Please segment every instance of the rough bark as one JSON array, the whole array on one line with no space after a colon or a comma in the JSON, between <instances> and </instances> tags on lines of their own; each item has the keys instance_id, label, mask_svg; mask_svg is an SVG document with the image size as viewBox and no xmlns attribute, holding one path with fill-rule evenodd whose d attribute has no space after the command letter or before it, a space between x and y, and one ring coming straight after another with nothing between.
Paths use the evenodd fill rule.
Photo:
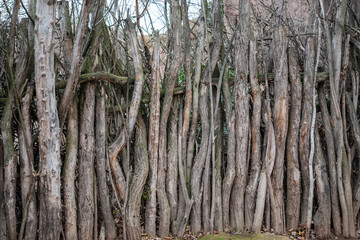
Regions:
<instances>
[{"instance_id":1,"label":"rough bark","mask_svg":"<svg viewBox=\"0 0 360 240\"><path fill-rule=\"evenodd\" d=\"M309 196L309 188L310 184L309 175L309 169L308 162L310 150L310 131L312 111L312 83L314 67L314 55L315 57L314 47L315 41L313 37L308 37L306 43L305 64L303 84L303 90L302 117L300 125L299 152L299 156L301 168L302 184L302 192L301 209L307 209ZM305 225L307 218L307 211L301 211L300 220L300 224Z\"/></svg>"},{"instance_id":2,"label":"rough bark","mask_svg":"<svg viewBox=\"0 0 360 240\"><path fill-rule=\"evenodd\" d=\"M334 229L335 234L341 234L341 221L339 205L338 187L336 167L335 145L334 140L333 133L331 127L330 117L327 106L326 102L325 93L325 86L323 82L319 87L319 99L325 132L325 136L327 148L327 153L329 169L329 179L331 199L332 222Z\"/></svg>"},{"instance_id":3,"label":"rough bark","mask_svg":"<svg viewBox=\"0 0 360 240\"><path fill-rule=\"evenodd\" d=\"M200 147L193 164L191 175L191 194L194 199L194 202L191 215L191 232L198 233L201 229L201 211L202 199L201 178L205 162L208 149L209 131L209 124L208 101L208 88L203 82L200 86L200 96L199 111L201 119L201 127L202 131Z\"/></svg>"},{"instance_id":4,"label":"rough bark","mask_svg":"<svg viewBox=\"0 0 360 240\"><path fill-rule=\"evenodd\" d=\"M227 135L227 157L225 174L223 180L222 193L223 215L223 226L227 229L230 225L230 220L229 218L230 214L230 196L233 184L235 177L235 143L236 145L235 138L235 117L234 112L232 106L232 98L227 77L225 76L224 81L222 88L224 100Z\"/></svg>"},{"instance_id":5,"label":"rough bark","mask_svg":"<svg viewBox=\"0 0 360 240\"><path fill-rule=\"evenodd\" d=\"M150 191L146 203L145 225L146 233L155 238L156 234L156 227L155 223L156 213L156 191L157 173L158 155L159 133L160 107L160 94L159 81L160 53L159 49L160 41L159 36L157 33L155 42L152 63L152 70L150 112L149 140L148 148L149 150L149 187Z\"/></svg>"},{"instance_id":6,"label":"rough bark","mask_svg":"<svg viewBox=\"0 0 360 240\"><path fill-rule=\"evenodd\" d=\"M169 171L167 171L166 182L166 189L170 207L170 220L173 224L177 217L178 199L178 192L177 188L178 184L178 161L181 159L178 159L178 129L177 125L178 121L178 113L179 101L177 97L173 101L171 112L169 118L168 146L167 155L167 162Z\"/></svg>"},{"instance_id":7,"label":"rough bark","mask_svg":"<svg viewBox=\"0 0 360 240\"><path fill-rule=\"evenodd\" d=\"M287 166L287 176L286 215L287 229L296 229L298 228L300 212L301 190L301 184L299 164L299 155L298 151L299 135L299 128L301 116L302 85L298 71L298 62L295 48L289 48L289 76L291 87L291 108L290 113L289 126L286 150L287 152L286 158Z\"/></svg>"},{"instance_id":8,"label":"rough bark","mask_svg":"<svg viewBox=\"0 0 360 240\"><path fill-rule=\"evenodd\" d=\"M314 163L314 167L316 179L316 192L318 204L318 208L314 216L314 222L315 228L316 238L323 239L329 239L331 235L331 228L330 230L331 222L331 212L330 191L330 187L328 179L328 172L324 155L322 149L319 134L317 129L315 129L315 141L316 147Z\"/></svg>"},{"instance_id":9,"label":"rough bark","mask_svg":"<svg viewBox=\"0 0 360 240\"><path fill-rule=\"evenodd\" d=\"M60 127L64 124L69 107L72 103L72 100L75 93L76 88L81 71L82 62L83 44L85 37L85 30L87 30L89 18L90 11L92 6L93 0L86 0L82 2L82 7L75 37L71 59L71 67L69 72L68 79L65 90L60 102L59 109Z\"/></svg>"},{"instance_id":10,"label":"rough bark","mask_svg":"<svg viewBox=\"0 0 360 240\"><path fill-rule=\"evenodd\" d=\"M320 53L320 44L322 32L321 33L321 28L319 25L318 29L317 48L316 53L316 57L312 82L313 85L312 90L312 116L311 120L310 139L310 144L309 167L309 179L310 183L309 190L309 196L307 212L306 230L305 237L309 239L312 220L314 192L314 184L315 180L314 177L314 166L315 142L315 135L316 111L317 113L316 106L316 99L317 95L316 84L316 78L319 61Z\"/></svg>"},{"instance_id":11,"label":"rough bark","mask_svg":"<svg viewBox=\"0 0 360 240\"><path fill-rule=\"evenodd\" d=\"M173 45L169 77L166 83L166 91L162 106L160 121L159 144L158 178L157 179L157 195L160 213L159 226L159 236L164 237L169 235L170 225L170 208L166 192L165 184L167 167L166 156L166 141L168 117L170 112L173 98L173 93L175 84L178 79L178 74L181 64L181 47L180 43L181 35L181 19L179 11L179 4L178 0L171 0L171 21L172 39Z\"/></svg>"},{"instance_id":12,"label":"rough bark","mask_svg":"<svg viewBox=\"0 0 360 240\"><path fill-rule=\"evenodd\" d=\"M4 154L3 147L3 143L1 138L0 140L0 240L6 240L7 238L6 219L5 213L4 194L4 170L3 172L4 166L4 157L3 152Z\"/></svg>"},{"instance_id":13,"label":"rough bark","mask_svg":"<svg viewBox=\"0 0 360 240\"><path fill-rule=\"evenodd\" d=\"M346 91L346 102L347 108L350 116L352 131L355 139L355 145L358 152L360 148L360 127L358 121L358 120L354 106L355 105L351 99L350 93ZM360 208L360 186L359 182L355 180L354 182L353 189L353 204L352 202L353 208L353 218L355 222L358 212ZM351 163L348 165L351 166ZM356 178L359 179L359 177Z\"/></svg>"},{"instance_id":14,"label":"rough bark","mask_svg":"<svg viewBox=\"0 0 360 240\"><path fill-rule=\"evenodd\" d=\"M265 199L267 199L267 194L269 186L271 186L270 177L273 171L275 161L276 153L275 137L273 124L271 120L271 112L270 106L268 101L267 104L267 111L264 115L264 121L266 125L267 133L264 139L264 144L265 153L263 158L264 160L260 177L257 196L256 201L256 207L254 217L253 225L252 229L256 232L260 232L264 217L265 205L266 201L268 202L270 201ZM266 223L271 221L266 219ZM269 213L265 215L270 215Z\"/></svg>"},{"instance_id":15,"label":"rough bark","mask_svg":"<svg viewBox=\"0 0 360 240\"><path fill-rule=\"evenodd\" d=\"M275 233L283 233L285 230L285 224L284 220L285 212L283 198L283 188L284 168L285 154L286 140L288 128L288 98L287 94L288 84L287 48L286 30L281 27L275 31L274 40L274 65L275 77L274 86L275 92L274 117L276 152L276 157L274 169L272 176L272 183L274 191L274 206L272 203L272 222Z\"/></svg>"},{"instance_id":16,"label":"rough bark","mask_svg":"<svg viewBox=\"0 0 360 240\"><path fill-rule=\"evenodd\" d=\"M346 10L346 0L341 2L337 9L336 18L336 26L333 33L330 30L329 23L325 20L326 16L323 1L319 0L322 16L324 20L323 24L325 31L327 50L327 58L329 73L329 77L331 97L331 111L333 134L334 139L335 155L337 164L336 168L337 178L338 195L340 202L342 217L342 232L344 237L349 237L349 219L345 196L344 192L342 168L340 162L342 162L343 156L343 128L339 104L339 98L340 100L339 92L340 70L341 66L340 61L342 52L341 48L342 40L341 36L342 32L341 28L338 24L343 24L344 19L340 19L345 17L343 11ZM334 65L339 64L339 67Z\"/></svg>"},{"instance_id":17,"label":"rough bark","mask_svg":"<svg viewBox=\"0 0 360 240\"><path fill-rule=\"evenodd\" d=\"M79 175L78 179L79 183L78 200L78 231L79 239L93 239L94 213L94 170L95 148L95 135L94 131L95 121L95 85L91 83L88 83L83 90L82 99L81 103L83 107L81 110L79 142Z\"/></svg>"},{"instance_id":18,"label":"rough bark","mask_svg":"<svg viewBox=\"0 0 360 240\"><path fill-rule=\"evenodd\" d=\"M6 104L3 111L3 115L1 123L2 136L4 147L4 199L5 214L6 218L7 234L8 239L15 240L17 236L16 231L16 216L15 212L16 200L16 179L17 159L15 154L15 150L13 144L13 139L12 126L13 114L12 110L14 93L10 90Z\"/></svg>"},{"instance_id":19,"label":"rough bark","mask_svg":"<svg viewBox=\"0 0 360 240\"><path fill-rule=\"evenodd\" d=\"M112 208L110 204L109 193L106 177L106 115L104 90L104 86L98 86L98 92L96 98L96 169L98 189L99 194L100 206L100 211L102 215L104 221L105 227L105 231L106 239L112 240L117 238L117 233L115 223L112 214Z\"/></svg>"},{"instance_id":20,"label":"rough bark","mask_svg":"<svg viewBox=\"0 0 360 240\"><path fill-rule=\"evenodd\" d=\"M60 235L61 221L61 195L60 191L61 187L60 176L61 167L60 156L60 139L59 135L60 131L56 105L55 86L54 57L54 46L53 42L54 26L56 21L55 16L55 8L56 2L47 0L37 0L36 5L35 36L34 42L35 54L35 81L37 101L37 110L39 122L40 174L39 190L40 194L39 198L40 202L39 239L59 239Z\"/></svg>"},{"instance_id":21,"label":"rough bark","mask_svg":"<svg viewBox=\"0 0 360 240\"><path fill-rule=\"evenodd\" d=\"M109 146L108 154L110 159L110 164L112 172L115 182L117 192L119 195L122 202L125 198L126 181L120 165L117 159L119 152L125 147L126 143L126 139L130 137L134 129L135 124L139 109L142 93L144 81L145 81L143 72L141 56L139 50L137 38L136 36L135 25L130 19L126 19L126 26L128 37L129 52L132 57L135 71L135 80L133 92L128 114L128 127L123 128L116 140Z\"/></svg>"},{"instance_id":22,"label":"rough bark","mask_svg":"<svg viewBox=\"0 0 360 240\"><path fill-rule=\"evenodd\" d=\"M212 199L214 206L213 214L214 218L214 225L213 229L219 231L217 232L222 232L224 228L223 227L223 221L222 198L222 187L221 166L223 158L223 138L222 133L223 135L222 114L222 110L218 110L216 113L216 120L214 130L215 128L215 168L213 168L213 174L217 173L214 179L215 190Z\"/></svg>"},{"instance_id":23,"label":"rough bark","mask_svg":"<svg viewBox=\"0 0 360 240\"><path fill-rule=\"evenodd\" d=\"M185 163L186 162L178 161L179 176L179 203L180 201L182 196L184 207L183 207L179 205L179 212L182 208L184 210L183 214L178 212L176 223L177 232L177 236L179 237L183 237L184 232L187 225L188 219L190 215L191 210L193 203L193 198L190 199L189 194L186 183L186 174L184 165ZM183 118L182 115L182 110L180 105L179 118L179 122L178 120L179 125L178 140L178 158L182 160L182 145L181 147L182 141L182 132L181 127L182 129L182 124L181 119Z\"/></svg>"},{"instance_id":24,"label":"rough bark","mask_svg":"<svg viewBox=\"0 0 360 240\"><path fill-rule=\"evenodd\" d=\"M178 160L183 162L180 164L186 163L187 147L187 138L189 130L190 124L191 115L192 91L192 83L191 72L192 68L191 64L193 64L191 57L191 40L190 36L191 32L189 19L188 14L188 5L186 0L181 0L181 15L183 24L182 33L182 38L184 43L183 52L183 66L185 78L185 85L186 91L184 111L182 124L179 128L179 132L181 128L181 137L182 143L178 143L180 144L182 149L179 150L183 151L178 155L182 158ZM183 215L185 212L186 204L184 195L182 194L180 189L179 193L178 206L175 212L177 213L176 219L172 223L172 232L174 233L179 232L178 226L184 216ZM181 122L179 118L179 123ZM170 214L173 215L173 213Z\"/></svg>"},{"instance_id":25,"label":"rough bark","mask_svg":"<svg viewBox=\"0 0 360 240\"><path fill-rule=\"evenodd\" d=\"M7 75L6 79L7 81L8 96L3 111L1 122L1 130L4 147L4 189L5 211L7 226L7 235L9 239L16 239L17 235L16 230L16 222L17 222L15 209L16 205L16 185L17 159L14 146L14 139L12 129L13 121L14 107L19 108L18 95L22 93L26 76L28 69L28 63L29 51L26 41L20 41L20 51L24 53L19 56L16 65L16 71L14 72L14 54L15 42L14 35L10 33L10 56L7 54L6 69ZM12 25L10 32L16 32L15 28L17 20L17 15L16 10L14 13L12 21ZM25 27L26 21L22 21L21 24L20 35L23 39L26 38L24 27ZM14 8L18 8L15 5L19 3L18 1L14 3Z\"/></svg>"},{"instance_id":26,"label":"rough bark","mask_svg":"<svg viewBox=\"0 0 360 240\"><path fill-rule=\"evenodd\" d=\"M261 95L262 93L258 81L256 71L257 66L256 57L257 52L256 49L256 44L254 40L250 40L249 72L250 84L252 93L253 105L252 110L251 129L252 133L251 154L251 164L249 182L246 189L245 200L246 207L245 210L245 224L248 229L252 229L253 217L254 219L256 192L259 180L259 177L261 169L261 135L260 131L261 117Z\"/></svg>"},{"instance_id":27,"label":"rough bark","mask_svg":"<svg viewBox=\"0 0 360 240\"><path fill-rule=\"evenodd\" d=\"M131 240L136 240L141 239L140 210L141 204L141 197L143 193L143 188L145 184L148 173L149 167L148 157L147 150L147 142L146 127L143 121L141 116L138 116L138 120L136 125L135 144L134 170L129 186L128 199L125 211L125 217L126 239Z\"/></svg>"},{"instance_id":28,"label":"rough bark","mask_svg":"<svg viewBox=\"0 0 360 240\"><path fill-rule=\"evenodd\" d=\"M78 159L79 139L78 124L79 126L78 117L78 103L77 96L75 96L73 105L69 111L67 123L67 128L68 130L66 142L66 150L64 166L63 175L64 189L63 187L64 201L64 212L66 220L64 225L65 235L66 239L72 239L77 240L78 235L77 228L77 206L76 201L75 180L76 176L75 173L77 165Z\"/></svg>"},{"instance_id":29,"label":"rough bark","mask_svg":"<svg viewBox=\"0 0 360 240\"><path fill-rule=\"evenodd\" d=\"M195 149L196 135L198 123L199 111L199 85L201 77L202 67L202 57L204 49L205 38L204 37L204 28L205 20L203 15L201 13L200 18L200 23L198 37L198 46L196 51L195 70L195 74L193 78L193 94L192 98L193 102L192 107L192 118L187 148L185 173L187 185L190 183L194 154L195 156Z\"/></svg>"},{"instance_id":30,"label":"rough bark","mask_svg":"<svg viewBox=\"0 0 360 240\"><path fill-rule=\"evenodd\" d=\"M31 130L31 126L30 107L33 95L34 90L33 86L29 86L26 92L26 94L22 100L22 121L24 125L19 127L19 134L20 166L21 190L23 212L23 216L27 216L26 220L25 239L35 239L37 234L37 225L38 221L37 212L35 192L34 190L35 180L33 174L34 157L33 150L33 140Z\"/></svg>"},{"instance_id":31,"label":"rough bark","mask_svg":"<svg viewBox=\"0 0 360 240\"><path fill-rule=\"evenodd\" d=\"M235 176L233 189L231 195L231 203L230 210L231 208L230 220L233 231L238 232L242 232L244 229L244 197L247 179L247 174L248 167L247 158L249 126L249 111L248 82L248 62L249 58L248 54L249 50L249 41L250 5L250 1L239 1L240 6L239 19L239 23L241 31L237 34L235 41L235 54L238 56L235 60L235 97L234 95L235 103L235 135L236 139L235 160L235 164L236 176Z\"/></svg>"}]
</instances>

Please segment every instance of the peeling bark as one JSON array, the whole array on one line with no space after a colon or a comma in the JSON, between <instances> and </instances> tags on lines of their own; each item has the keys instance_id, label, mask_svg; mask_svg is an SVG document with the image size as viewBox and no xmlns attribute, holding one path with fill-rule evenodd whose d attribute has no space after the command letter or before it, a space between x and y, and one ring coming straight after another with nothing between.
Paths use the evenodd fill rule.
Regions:
<instances>
[{"instance_id":1,"label":"peeling bark","mask_svg":"<svg viewBox=\"0 0 360 240\"><path fill-rule=\"evenodd\" d=\"M35 80L39 126L40 169L39 196L40 202L39 239L60 239L61 217L61 195L60 191L61 187L60 176L61 167L60 156L60 139L59 135L60 131L59 123L56 105L55 86L54 57L54 48L53 39L55 19L55 8L56 2L47 0L37 0L36 5L35 38L34 44L35 52Z\"/></svg>"}]
</instances>

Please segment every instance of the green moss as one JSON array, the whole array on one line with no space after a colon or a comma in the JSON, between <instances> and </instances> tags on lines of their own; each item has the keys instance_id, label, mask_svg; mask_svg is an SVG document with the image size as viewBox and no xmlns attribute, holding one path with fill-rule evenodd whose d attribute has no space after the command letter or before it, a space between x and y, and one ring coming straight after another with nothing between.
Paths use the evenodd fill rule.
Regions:
<instances>
[{"instance_id":1,"label":"green moss","mask_svg":"<svg viewBox=\"0 0 360 240\"><path fill-rule=\"evenodd\" d=\"M288 240L289 238L285 236L274 235L269 233L263 234L241 234L235 235L223 233L218 233L220 234L207 235L203 237L199 238L202 240L235 240L239 239L248 240Z\"/></svg>"}]
</instances>

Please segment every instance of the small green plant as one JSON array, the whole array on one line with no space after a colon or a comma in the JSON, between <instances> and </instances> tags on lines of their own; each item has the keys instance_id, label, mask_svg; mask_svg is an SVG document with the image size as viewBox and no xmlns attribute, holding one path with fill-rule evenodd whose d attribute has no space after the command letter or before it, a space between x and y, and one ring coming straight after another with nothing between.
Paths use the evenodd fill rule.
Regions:
<instances>
[{"instance_id":1,"label":"small green plant","mask_svg":"<svg viewBox=\"0 0 360 240\"><path fill-rule=\"evenodd\" d=\"M178 81L179 85L185 81L185 72L183 67L181 67L178 74Z\"/></svg>"}]
</instances>

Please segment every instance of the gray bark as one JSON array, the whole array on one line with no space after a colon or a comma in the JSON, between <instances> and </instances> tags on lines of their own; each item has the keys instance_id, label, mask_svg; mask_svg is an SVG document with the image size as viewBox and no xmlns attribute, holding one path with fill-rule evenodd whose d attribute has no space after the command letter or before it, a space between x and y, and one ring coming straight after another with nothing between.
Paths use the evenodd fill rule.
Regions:
<instances>
[{"instance_id":1,"label":"gray bark","mask_svg":"<svg viewBox=\"0 0 360 240\"><path fill-rule=\"evenodd\" d=\"M316 186L317 190L316 193L318 201L318 208L314 216L314 222L315 228L316 238L323 239L329 239L331 235L331 228L330 230L331 222L331 210L330 191L330 187L328 179L328 172L324 155L323 154L322 148L318 131L319 130L315 129L315 139L316 149L314 163L314 167L316 179Z\"/></svg>"},{"instance_id":2,"label":"gray bark","mask_svg":"<svg viewBox=\"0 0 360 240\"><path fill-rule=\"evenodd\" d=\"M99 194L100 206L100 211L104 220L105 227L105 231L106 239L112 240L117 238L117 233L115 224L112 213L112 208L110 204L109 193L106 177L106 116L104 88L103 86L98 86L98 93L96 97L96 169L98 189Z\"/></svg>"},{"instance_id":3,"label":"gray bark","mask_svg":"<svg viewBox=\"0 0 360 240\"><path fill-rule=\"evenodd\" d=\"M6 218L5 213L4 194L4 170L3 172L4 167L4 163L3 152L4 154L3 147L3 143L1 138L0 141L0 240L7 240Z\"/></svg>"},{"instance_id":4,"label":"gray bark","mask_svg":"<svg viewBox=\"0 0 360 240\"><path fill-rule=\"evenodd\" d=\"M27 215L26 222L26 227L25 232L24 239L35 239L37 234L37 226L38 222L36 202L36 198L34 189L35 183L35 176L33 176L34 166L33 168L34 161L33 146L33 142L31 130L30 107L33 95L34 90L33 86L29 86L27 90L26 94L22 100L22 107L23 127L19 126L19 139L20 161L21 192L22 200L23 213L23 217Z\"/></svg>"},{"instance_id":5,"label":"gray bark","mask_svg":"<svg viewBox=\"0 0 360 240\"><path fill-rule=\"evenodd\" d=\"M242 232L244 229L244 210L245 192L248 172L247 154L248 150L249 118L249 98L247 88L248 90L248 76L249 72L248 65L249 42L250 32L249 26L250 22L250 1L239 1L240 6L239 21L241 31L237 35L235 41L235 52L236 56L235 63L235 78L234 82L235 86L235 135L236 139L235 160L235 166L236 174L231 195L231 203L230 210L231 208L230 220L233 231L238 232Z\"/></svg>"},{"instance_id":6,"label":"gray bark","mask_svg":"<svg viewBox=\"0 0 360 240\"><path fill-rule=\"evenodd\" d=\"M81 71L82 62L83 44L85 37L85 30L87 29L88 25L90 11L92 6L93 0L83 0L82 7L75 37L71 59L71 66L68 77L68 81L63 95L60 102L59 109L60 127L64 124L69 107L72 103L72 100L75 93L76 88Z\"/></svg>"},{"instance_id":7,"label":"gray bark","mask_svg":"<svg viewBox=\"0 0 360 240\"><path fill-rule=\"evenodd\" d=\"M166 179L166 189L170 207L170 219L171 223L175 222L177 217L178 199L178 188L177 190L178 182L178 161L181 161L178 158L178 123L178 111L179 101L177 96L173 101L172 107L169 118L168 138L167 155L167 170L168 168ZM172 231L175 233L176 231Z\"/></svg>"},{"instance_id":8,"label":"gray bark","mask_svg":"<svg viewBox=\"0 0 360 240\"><path fill-rule=\"evenodd\" d=\"M64 225L65 235L66 239L72 239L77 240L78 235L77 228L77 206L76 202L75 179L75 175L78 159L79 139L78 124L79 126L78 117L78 103L77 96L75 96L73 105L69 111L68 118L67 126L68 132L66 142L66 151L63 174L64 187L63 191L64 195L64 212L66 220Z\"/></svg>"},{"instance_id":9,"label":"gray bark","mask_svg":"<svg viewBox=\"0 0 360 240\"><path fill-rule=\"evenodd\" d=\"M226 126L227 132L227 157L225 174L223 180L222 193L223 215L223 226L226 228L230 227L230 218L229 220L230 212L230 196L233 184L235 177L235 147L236 143L235 138L235 115L232 106L232 98L227 77L225 77L222 87L225 109Z\"/></svg>"},{"instance_id":10,"label":"gray bark","mask_svg":"<svg viewBox=\"0 0 360 240\"><path fill-rule=\"evenodd\" d=\"M157 33L155 42L152 63L152 76L151 89L150 112L149 141L148 145L149 153L149 188L150 190L148 198L146 202L145 225L146 233L153 237L157 236L156 235L156 227L155 223L156 215L156 191L157 173L158 155L159 133L160 107L160 90L159 86L160 62L160 53L159 49L160 41L159 36Z\"/></svg>"},{"instance_id":11,"label":"gray bark","mask_svg":"<svg viewBox=\"0 0 360 240\"><path fill-rule=\"evenodd\" d=\"M148 174L149 166L147 148L147 141L146 128L141 116L138 116L138 120L136 125L135 144L134 171L131 180L129 184L128 199L125 211L125 218L124 216L125 223L126 235L126 239L131 240L136 240L141 239L140 211L141 203L141 197L143 192L143 188L145 184Z\"/></svg>"},{"instance_id":12,"label":"gray bark","mask_svg":"<svg viewBox=\"0 0 360 240\"><path fill-rule=\"evenodd\" d=\"M80 121L79 148L79 175L78 179L79 183L78 200L78 234L79 239L93 239L94 213L95 210L94 205L94 170L95 148L95 135L94 131L95 121L95 85L89 82L85 87L82 95L82 99L81 103L83 107L81 110Z\"/></svg>"},{"instance_id":13,"label":"gray bark","mask_svg":"<svg viewBox=\"0 0 360 240\"><path fill-rule=\"evenodd\" d=\"M166 83L165 89L166 89L165 95L163 101L160 120L159 145L159 158L158 167L157 190L157 195L160 213L159 226L159 236L164 237L169 235L170 225L170 208L166 192L166 186L165 186L167 166L166 151L166 141L168 117L171 109L174 87L178 79L178 74L181 64L181 47L180 43L181 35L181 19L179 9L180 8L178 0L171 0L171 26L173 47L172 52L169 77Z\"/></svg>"},{"instance_id":14,"label":"gray bark","mask_svg":"<svg viewBox=\"0 0 360 240\"><path fill-rule=\"evenodd\" d=\"M301 182L299 164L299 155L298 151L299 135L299 129L301 114L302 85L298 71L299 67L295 48L289 48L289 76L291 87L291 108L290 113L289 126L286 150L287 150L287 193L286 199L287 203L286 214L287 229L297 229L299 223L301 194Z\"/></svg>"},{"instance_id":15,"label":"gray bark","mask_svg":"<svg viewBox=\"0 0 360 240\"><path fill-rule=\"evenodd\" d=\"M54 57L54 46L53 42L54 26L56 21L55 16L55 8L56 2L47 0L37 0L36 5L35 36L34 44L35 52L35 80L37 103L37 110L39 123L40 173L39 192L40 190L39 239L60 239L61 217L61 190L60 173L61 169L60 154L60 129L56 105L55 86Z\"/></svg>"},{"instance_id":16,"label":"gray bark","mask_svg":"<svg viewBox=\"0 0 360 240\"><path fill-rule=\"evenodd\" d=\"M334 227L334 231L337 235L341 234L341 221L339 205L338 187L336 167L335 145L334 140L333 133L331 127L330 118L326 102L325 93L325 85L320 83L319 90L319 99L324 127L325 129L325 136L327 148L327 153L329 169L329 179L331 199L332 222Z\"/></svg>"},{"instance_id":17,"label":"gray bark","mask_svg":"<svg viewBox=\"0 0 360 240\"><path fill-rule=\"evenodd\" d=\"M257 189L261 168L261 135L260 131L261 117L261 94L262 94L259 83L257 78L256 45L255 40L250 40L249 72L250 83L252 94L253 101L251 127L252 136L251 151L251 164L249 182L246 189L245 200L246 207L245 210L245 224L248 229L252 229L252 225L254 217L255 207L255 201Z\"/></svg>"},{"instance_id":18,"label":"gray bark","mask_svg":"<svg viewBox=\"0 0 360 240\"><path fill-rule=\"evenodd\" d=\"M285 230L285 221L284 223L285 212L283 198L283 188L284 168L286 141L288 126L288 82L287 49L287 38L285 29L280 28L275 31L274 40L274 65L275 77L274 86L275 92L274 115L275 136L276 146L276 157L275 164L272 176L272 183L274 191L274 205L272 202L272 223L275 233L283 233Z\"/></svg>"}]
</instances>

